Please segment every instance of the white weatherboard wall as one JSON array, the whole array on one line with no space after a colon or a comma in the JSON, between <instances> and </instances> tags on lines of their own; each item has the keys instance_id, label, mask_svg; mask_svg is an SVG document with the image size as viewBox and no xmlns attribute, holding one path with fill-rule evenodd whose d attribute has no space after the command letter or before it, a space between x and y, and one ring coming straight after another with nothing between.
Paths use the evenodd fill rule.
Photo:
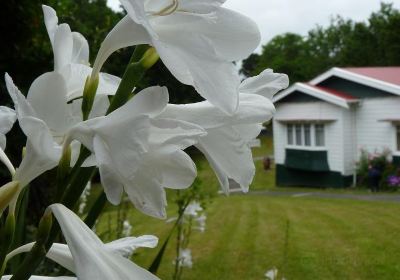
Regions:
<instances>
[{"instance_id":1,"label":"white weatherboard wall","mask_svg":"<svg viewBox=\"0 0 400 280\"><path fill-rule=\"evenodd\" d=\"M343 146L343 155L342 153L343 161L343 175L347 176L349 175L353 175L355 170L355 164L358 159L357 156L357 130L358 130L357 126L356 113L358 109L358 104L351 105L349 110L342 110L343 140L342 138Z\"/></svg>"},{"instance_id":2,"label":"white weatherboard wall","mask_svg":"<svg viewBox=\"0 0 400 280\"><path fill-rule=\"evenodd\" d=\"M381 120L394 119L400 119L400 97L387 97L383 98L375 98L365 99L361 101L356 115L357 129L357 157L360 157L360 149L365 149L372 153L376 151L381 151L385 148L389 149L394 153L396 149L396 133L395 126L390 122Z\"/></svg>"},{"instance_id":3,"label":"white weatherboard wall","mask_svg":"<svg viewBox=\"0 0 400 280\"><path fill-rule=\"evenodd\" d=\"M275 162L278 164L284 164L285 160L285 151L287 144L287 137L286 122L301 120L307 120L311 121L320 120L325 120L325 139L326 149L328 153L328 163L331 170L332 171L344 172L344 161L343 156L344 152L343 129L343 111L349 110L344 108L324 102L313 102L291 103L285 103L276 103L277 112L274 118L273 124L274 134L274 144Z\"/></svg>"}]
</instances>

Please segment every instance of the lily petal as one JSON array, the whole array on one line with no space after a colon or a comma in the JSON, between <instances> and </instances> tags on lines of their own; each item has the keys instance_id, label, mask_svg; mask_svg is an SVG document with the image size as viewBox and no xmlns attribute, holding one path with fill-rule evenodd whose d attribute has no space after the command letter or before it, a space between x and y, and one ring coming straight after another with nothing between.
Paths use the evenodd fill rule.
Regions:
<instances>
[{"instance_id":1,"label":"lily petal","mask_svg":"<svg viewBox=\"0 0 400 280\"><path fill-rule=\"evenodd\" d=\"M272 69L266 69L261 73L257 76L249 78L243 81L239 88L239 93L254 94L258 94L263 96L271 100L274 94L283 89L287 88L289 85L289 79L286 74L274 73Z\"/></svg>"},{"instance_id":2,"label":"lily petal","mask_svg":"<svg viewBox=\"0 0 400 280\"><path fill-rule=\"evenodd\" d=\"M77 280L77 278L76 277L72 277L62 276L55 277L39 276L34 275L30 276L29 280ZM6 275L1 277L1 280L10 280L12 277L12 275Z\"/></svg>"},{"instance_id":3,"label":"lily petal","mask_svg":"<svg viewBox=\"0 0 400 280\"><path fill-rule=\"evenodd\" d=\"M137 280L158 279L157 277L121 256L108 251L106 247L96 235L71 211L61 204L52 204L50 208L61 227L62 231L72 255L76 270L77 278L84 280L93 280L91 279L107 280L111 279L118 280Z\"/></svg>"},{"instance_id":4,"label":"lily petal","mask_svg":"<svg viewBox=\"0 0 400 280\"><path fill-rule=\"evenodd\" d=\"M71 59L71 63L84 64L88 63L89 59L89 46L87 41L83 35L77 32L72 32L73 42L73 46Z\"/></svg>"},{"instance_id":5,"label":"lily petal","mask_svg":"<svg viewBox=\"0 0 400 280\"><path fill-rule=\"evenodd\" d=\"M223 190L226 192L229 190L229 184L228 179L232 179L238 183L244 192L248 192L248 188L252 181L255 173L255 167L254 165L251 151L247 144L236 129L232 127L223 127L217 129L209 130L207 136L200 138L199 142L196 146L202 151L210 163L216 173Z\"/></svg>"},{"instance_id":6,"label":"lily petal","mask_svg":"<svg viewBox=\"0 0 400 280\"><path fill-rule=\"evenodd\" d=\"M54 67L55 71L59 71L66 65L70 63L72 59L73 41L73 37L69 25L65 24L61 24L55 29L53 49L54 57Z\"/></svg>"},{"instance_id":7,"label":"lily petal","mask_svg":"<svg viewBox=\"0 0 400 280\"><path fill-rule=\"evenodd\" d=\"M71 119L68 108L67 99L67 89L66 84L62 76L55 72L49 72L40 76L32 83L27 96L27 101L31 106L35 112L37 117L45 122L49 128L57 134L61 134L69 128Z\"/></svg>"},{"instance_id":8,"label":"lily petal","mask_svg":"<svg viewBox=\"0 0 400 280\"><path fill-rule=\"evenodd\" d=\"M134 22L129 16L125 16L109 33L106 37L102 43L94 64L93 69L93 76L99 73L103 64L112 53L119 49L124 48L130 46L144 44L149 44L151 40L145 28L141 25Z\"/></svg>"},{"instance_id":9,"label":"lily petal","mask_svg":"<svg viewBox=\"0 0 400 280\"><path fill-rule=\"evenodd\" d=\"M150 235L142 235L144 236L134 237L127 237L110 242L106 244L105 245L107 249L108 250L116 254L118 254L124 257L128 258L132 255L133 251L140 247L152 248L156 247L158 243L158 239L156 236Z\"/></svg>"},{"instance_id":10,"label":"lily petal","mask_svg":"<svg viewBox=\"0 0 400 280\"><path fill-rule=\"evenodd\" d=\"M16 120L16 112L12 109L5 106L0 106L0 147L3 151L4 150L6 146L6 139L5 134L9 132L11 129Z\"/></svg>"}]
</instances>

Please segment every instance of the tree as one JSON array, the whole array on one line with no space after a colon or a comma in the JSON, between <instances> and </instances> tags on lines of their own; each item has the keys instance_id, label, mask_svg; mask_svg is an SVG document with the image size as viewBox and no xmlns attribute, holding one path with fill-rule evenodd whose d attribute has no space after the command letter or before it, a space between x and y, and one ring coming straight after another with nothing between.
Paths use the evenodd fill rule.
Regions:
<instances>
[{"instance_id":1,"label":"tree","mask_svg":"<svg viewBox=\"0 0 400 280\"><path fill-rule=\"evenodd\" d=\"M263 46L263 51L256 62L251 56L243 62L242 73L248 76L257 74L265 68L272 68L277 72L283 72L289 75L291 82L306 81L334 66L340 67L385 66L400 65L400 24L400 12L393 8L392 4L382 3L379 11L372 13L367 22L355 22L338 16L332 19L330 25L325 28L317 26L309 32L305 38L295 34L290 34L279 35Z\"/></svg>"}]
</instances>

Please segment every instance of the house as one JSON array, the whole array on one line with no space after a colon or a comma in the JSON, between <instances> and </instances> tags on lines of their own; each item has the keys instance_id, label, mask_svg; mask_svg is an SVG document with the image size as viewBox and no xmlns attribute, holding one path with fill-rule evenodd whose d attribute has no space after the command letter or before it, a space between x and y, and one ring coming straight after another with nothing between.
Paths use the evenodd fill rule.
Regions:
<instances>
[{"instance_id":1,"label":"house","mask_svg":"<svg viewBox=\"0 0 400 280\"><path fill-rule=\"evenodd\" d=\"M356 163L360 156L361 149L373 152L387 148L391 150L394 164L400 164L400 67L368 67L364 68L333 68L307 83L297 83L276 95L274 101L277 111L273 121L274 153L276 168L276 184L282 186L289 186L347 187L354 183Z\"/></svg>"}]
</instances>

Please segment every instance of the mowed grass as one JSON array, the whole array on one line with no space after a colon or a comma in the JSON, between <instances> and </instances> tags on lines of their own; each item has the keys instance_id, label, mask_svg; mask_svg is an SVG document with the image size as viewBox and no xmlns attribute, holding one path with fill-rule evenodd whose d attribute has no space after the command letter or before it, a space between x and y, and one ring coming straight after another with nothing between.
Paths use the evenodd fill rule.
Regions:
<instances>
[{"instance_id":1,"label":"mowed grass","mask_svg":"<svg viewBox=\"0 0 400 280\"><path fill-rule=\"evenodd\" d=\"M190 245L193 252L194 267L184 271L183 279L264 279L263 275L270 268L277 267L287 279L399 279L400 271L400 224L398 220L400 213L400 205L392 203L304 198L258 196L249 194L226 197L216 197L208 209L207 229L204 233L194 232ZM134 235L154 234L160 237L162 243L165 239L172 225L140 214L136 211L130 215ZM163 279L171 279L173 271L174 242L170 242L158 275ZM140 249L134 257L134 261L144 267L148 267L159 249ZM117 213L109 212L107 218L112 216ZM172 207L169 214L173 214Z\"/></svg>"},{"instance_id":2,"label":"mowed grass","mask_svg":"<svg viewBox=\"0 0 400 280\"><path fill-rule=\"evenodd\" d=\"M257 172L250 190L288 190L288 197L276 197L251 194L226 197L216 194L219 189L218 182L213 172L203 157L196 155L195 159L199 169L198 173L202 188L217 195L207 209L207 227L205 233L193 232L189 246L192 250L194 264L192 269L184 269L183 279L265 279L264 274L268 270L276 266L287 280L298 279L400 279L400 204L395 203L300 197L290 197L290 191L299 191L298 188L275 188L274 169L265 172L262 167L262 161L255 161ZM128 217L133 227L132 235L154 234L160 238L159 246L154 249L139 249L133 257L134 261L143 267L148 268L168 235L173 223L168 223L141 214L128 203ZM96 227L99 234L106 240L112 238L118 213L117 208L109 206ZM161 279L171 279L173 274L175 253L175 234L169 244L158 274ZM259 157L272 154L272 143L270 138L263 138L261 148L253 149L253 155ZM168 196L171 202L167 209L169 217L175 216L176 208L172 202L173 193L169 191ZM107 232L111 227L111 236Z\"/></svg>"}]
</instances>

